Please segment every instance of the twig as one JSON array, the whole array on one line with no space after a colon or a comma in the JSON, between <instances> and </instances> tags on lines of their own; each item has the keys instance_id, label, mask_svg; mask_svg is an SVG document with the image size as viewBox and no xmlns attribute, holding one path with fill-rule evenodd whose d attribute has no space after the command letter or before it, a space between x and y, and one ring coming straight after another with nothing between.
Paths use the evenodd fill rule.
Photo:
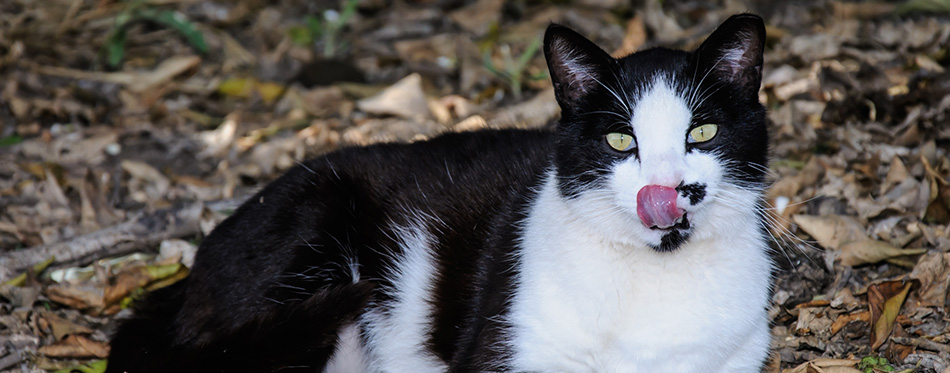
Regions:
<instances>
[{"instance_id":1,"label":"twig","mask_svg":"<svg viewBox=\"0 0 950 373\"><path fill-rule=\"evenodd\" d=\"M7 280L35 263L55 256L54 265L68 265L95 260L104 257L126 253L138 249L155 246L165 239L191 236L200 233L199 222L205 208L218 213L237 208L244 199L240 198L206 203L195 203L163 209L147 214L140 214L125 222L101 230L76 237L68 241L36 246L27 249L3 253L0 257L0 279Z\"/></svg>"},{"instance_id":2,"label":"twig","mask_svg":"<svg viewBox=\"0 0 950 373\"><path fill-rule=\"evenodd\" d=\"M931 351L941 352L946 354L950 354L950 345L943 344L921 338L896 337L892 337L891 340L896 343L904 345L912 346Z\"/></svg>"}]
</instances>

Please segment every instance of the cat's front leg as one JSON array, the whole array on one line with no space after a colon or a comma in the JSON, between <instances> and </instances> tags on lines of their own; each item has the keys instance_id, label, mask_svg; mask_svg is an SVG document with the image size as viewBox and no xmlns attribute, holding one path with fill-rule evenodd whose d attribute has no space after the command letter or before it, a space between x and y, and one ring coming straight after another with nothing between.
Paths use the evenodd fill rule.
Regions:
<instances>
[{"instance_id":1,"label":"cat's front leg","mask_svg":"<svg viewBox=\"0 0 950 373\"><path fill-rule=\"evenodd\" d=\"M742 345L728 358L719 371L722 372L760 372L770 352L771 337L767 323L760 323L761 327L756 327Z\"/></svg>"}]
</instances>

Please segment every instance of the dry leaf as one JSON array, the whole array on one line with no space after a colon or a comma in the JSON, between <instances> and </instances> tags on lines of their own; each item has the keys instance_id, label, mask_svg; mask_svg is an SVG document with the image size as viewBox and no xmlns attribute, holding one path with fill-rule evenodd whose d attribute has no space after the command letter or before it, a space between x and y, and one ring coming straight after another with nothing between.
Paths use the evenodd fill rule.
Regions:
<instances>
[{"instance_id":1,"label":"dry leaf","mask_svg":"<svg viewBox=\"0 0 950 373\"><path fill-rule=\"evenodd\" d=\"M129 187L133 199L140 202L146 202L150 203L154 201L163 200L171 185L170 180L160 172L153 167L143 162L128 160L122 160L121 165L122 169L129 173L132 178Z\"/></svg>"},{"instance_id":2,"label":"dry leaf","mask_svg":"<svg viewBox=\"0 0 950 373\"><path fill-rule=\"evenodd\" d=\"M820 358L801 364L793 369L786 369L781 372L786 373L862 373L861 371L853 368L860 360L854 359L842 359Z\"/></svg>"},{"instance_id":3,"label":"dry leaf","mask_svg":"<svg viewBox=\"0 0 950 373\"><path fill-rule=\"evenodd\" d=\"M934 306L941 307L946 304L948 292L950 288L950 253L945 253L935 252L922 256L917 264L914 268L909 277L920 282L920 287L917 291L917 298L921 306Z\"/></svg>"},{"instance_id":4,"label":"dry leaf","mask_svg":"<svg viewBox=\"0 0 950 373\"><path fill-rule=\"evenodd\" d=\"M428 102L422 89L422 80L420 74L414 73L400 80L391 86L374 96L357 101L357 107L364 112L379 115L393 115L408 119L417 119L429 117Z\"/></svg>"},{"instance_id":5,"label":"dry leaf","mask_svg":"<svg viewBox=\"0 0 950 373\"><path fill-rule=\"evenodd\" d=\"M864 240L860 241L853 241L843 245L840 249L840 253L837 258L840 264L846 266L857 266L867 264L875 263L892 258L910 255L917 255L928 252L926 249L902 249L895 246L888 242L875 240Z\"/></svg>"},{"instance_id":6,"label":"dry leaf","mask_svg":"<svg viewBox=\"0 0 950 373\"><path fill-rule=\"evenodd\" d=\"M76 79L80 79L109 82L126 85L131 90L137 93L145 92L159 85L166 83L176 76L199 65L202 60L196 56L173 56L163 61L152 71L106 73L84 71L58 67L50 67L44 66L36 68L39 73Z\"/></svg>"},{"instance_id":7,"label":"dry leaf","mask_svg":"<svg viewBox=\"0 0 950 373\"><path fill-rule=\"evenodd\" d=\"M152 282L169 277L179 272L182 268L180 262L166 265L138 266L126 269L117 276L112 284L105 289L104 301L106 305L110 305L126 297L134 290L145 286Z\"/></svg>"},{"instance_id":8,"label":"dry leaf","mask_svg":"<svg viewBox=\"0 0 950 373\"><path fill-rule=\"evenodd\" d=\"M450 13L449 17L463 29L479 37L483 36L488 33L492 25L497 23L500 19L504 2L501 0L480 0L471 3Z\"/></svg>"},{"instance_id":9,"label":"dry leaf","mask_svg":"<svg viewBox=\"0 0 950 373\"><path fill-rule=\"evenodd\" d=\"M839 215L818 216L806 215L795 215L793 218L800 228L817 240L818 244L827 249L836 250L840 249L845 243L867 239L864 227L852 217Z\"/></svg>"},{"instance_id":10,"label":"dry leaf","mask_svg":"<svg viewBox=\"0 0 950 373\"><path fill-rule=\"evenodd\" d=\"M104 306L103 301L104 290L100 287L88 285L65 285L55 284L47 287L45 293L47 297L54 301L68 306L72 308L81 310L100 309Z\"/></svg>"},{"instance_id":11,"label":"dry leaf","mask_svg":"<svg viewBox=\"0 0 950 373\"><path fill-rule=\"evenodd\" d=\"M50 312L43 312L41 316L49 325L53 335L56 340L61 340L68 335L88 334L92 334L94 331L86 327L62 318Z\"/></svg>"},{"instance_id":12,"label":"dry leaf","mask_svg":"<svg viewBox=\"0 0 950 373\"><path fill-rule=\"evenodd\" d=\"M809 334L824 338L828 336L831 330L832 322L829 318L827 313L827 309L823 307L807 307L800 309L795 331L800 335L807 335Z\"/></svg>"},{"instance_id":13,"label":"dry leaf","mask_svg":"<svg viewBox=\"0 0 950 373\"><path fill-rule=\"evenodd\" d=\"M831 335L835 335L843 328L848 324L854 321L858 321L869 322L870 318L870 312L865 311L848 314L839 315L835 320L831 326Z\"/></svg>"},{"instance_id":14,"label":"dry leaf","mask_svg":"<svg viewBox=\"0 0 950 373\"><path fill-rule=\"evenodd\" d=\"M626 56L635 52L647 41L647 34L642 14L637 13L634 17L629 20L626 25L626 31L620 47L611 54L615 57L621 57Z\"/></svg>"},{"instance_id":15,"label":"dry leaf","mask_svg":"<svg viewBox=\"0 0 950 373\"><path fill-rule=\"evenodd\" d=\"M913 177L907 169L901 158L895 155L892 160L886 177L884 181L881 185L881 194L885 193L893 187L908 179L913 178Z\"/></svg>"},{"instance_id":16,"label":"dry leaf","mask_svg":"<svg viewBox=\"0 0 950 373\"><path fill-rule=\"evenodd\" d=\"M104 358L108 357L109 347L108 343L95 341L89 339L81 336L70 335L65 339L50 345L40 347L38 351L40 354L48 357L63 358Z\"/></svg>"},{"instance_id":17,"label":"dry leaf","mask_svg":"<svg viewBox=\"0 0 950 373\"><path fill-rule=\"evenodd\" d=\"M879 284L873 284L868 287L868 300L871 316L870 321L872 326L871 333L872 350L877 350L887 339L894 328L895 322L901 307L911 286L910 282L905 283L900 281L892 281Z\"/></svg>"}]
</instances>

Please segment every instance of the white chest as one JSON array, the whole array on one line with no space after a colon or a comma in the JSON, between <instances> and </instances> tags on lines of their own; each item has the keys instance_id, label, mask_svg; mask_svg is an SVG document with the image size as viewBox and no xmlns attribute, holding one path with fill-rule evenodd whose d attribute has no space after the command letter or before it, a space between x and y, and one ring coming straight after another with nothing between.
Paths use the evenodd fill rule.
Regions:
<instances>
[{"instance_id":1,"label":"white chest","mask_svg":"<svg viewBox=\"0 0 950 373\"><path fill-rule=\"evenodd\" d=\"M671 253L657 253L648 248L617 247L590 234L583 223L564 219L563 205L546 195L544 191L525 228L519 288L513 300L511 317L515 370L543 371L652 372L757 371L768 351L769 339L766 315L770 267L763 241L753 223L747 232L731 232L730 239L694 241Z\"/></svg>"}]
</instances>

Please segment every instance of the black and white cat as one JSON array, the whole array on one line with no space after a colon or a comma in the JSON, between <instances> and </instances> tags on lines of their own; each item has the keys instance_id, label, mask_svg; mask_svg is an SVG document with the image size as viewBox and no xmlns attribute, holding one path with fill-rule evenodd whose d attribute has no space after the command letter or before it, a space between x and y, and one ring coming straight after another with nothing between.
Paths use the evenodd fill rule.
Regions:
<instances>
[{"instance_id":1,"label":"black and white cat","mask_svg":"<svg viewBox=\"0 0 950 373\"><path fill-rule=\"evenodd\" d=\"M349 372L541 371L574 372L758 372L769 353L768 313L771 266L761 207L768 139L763 108L758 99L765 35L762 19L746 14L730 17L693 53L654 47L617 60L565 26L551 25L545 34L544 49L562 115L555 132L505 130L449 134L424 142L349 148L302 163L253 197L203 241L191 275L185 281L154 293L113 338L109 372L221 371L251 372L287 370Z\"/></svg>"}]
</instances>

